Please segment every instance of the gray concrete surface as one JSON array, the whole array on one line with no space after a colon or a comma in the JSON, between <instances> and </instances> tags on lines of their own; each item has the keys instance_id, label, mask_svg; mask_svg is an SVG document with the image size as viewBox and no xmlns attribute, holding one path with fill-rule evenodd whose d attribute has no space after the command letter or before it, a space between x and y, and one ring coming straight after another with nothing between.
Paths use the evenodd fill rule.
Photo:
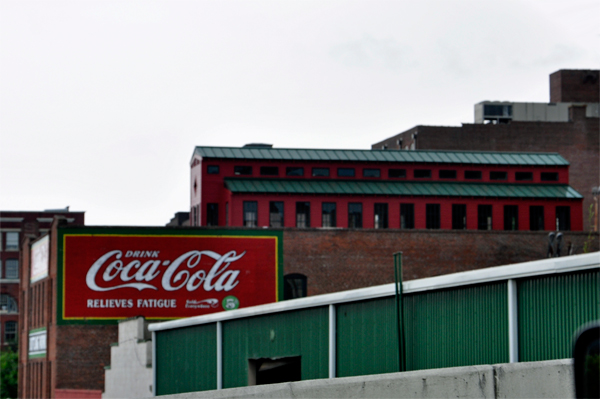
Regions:
<instances>
[{"instance_id":1,"label":"gray concrete surface","mask_svg":"<svg viewBox=\"0 0 600 399\"><path fill-rule=\"evenodd\" d=\"M214 398L219 399L232 398L451 398L574 398L574 386L571 359L525 363L474 366L425 370L354 377L305 381L200 392L160 396L167 399Z\"/></svg>"},{"instance_id":2,"label":"gray concrete surface","mask_svg":"<svg viewBox=\"0 0 600 399\"><path fill-rule=\"evenodd\" d=\"M140 398L152 396L152 349L151 334L148 330L148 323L141 317L130 319L119 322L118 329L119 345L111 347L111 360L110 369L105 370L105 388L102 399L117 398Z\"/></svg>"}]
</instances>

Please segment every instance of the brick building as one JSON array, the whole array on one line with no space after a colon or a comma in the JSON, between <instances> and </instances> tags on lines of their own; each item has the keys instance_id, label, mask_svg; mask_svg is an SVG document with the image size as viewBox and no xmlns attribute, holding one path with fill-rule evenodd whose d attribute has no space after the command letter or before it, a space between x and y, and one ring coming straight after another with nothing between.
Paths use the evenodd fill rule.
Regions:
<instances>
[{"instance_id":1,"label":"brick building","mask_svg":"<svg viewBox=\"0 0 600 399\"><path fill-rule=\"evenodd\" d=\"M386 229L522 230L582 230L581 196L569 186L569 164L559 154L422 151L280 149L254 145L241 148L209 147L196 147L191 163L191 226L367 228Z\"/></svg>"},{"instance_id":2,"label":"brick building","mask_svg":"<svg viewBox=\"0 0 600 399\"><path fill-rule=\"evenodd\" d=\"M84 212L71 212L67 209L39 211L0 211L0 345L5 346L9 345L16 346L18 334L20 297L19 292L19 275L20 243L23 236L36 237L48 231L55 215L65 216L70 225L84 225Z\"/></svg>"},{"instance_id":3,"label":"brick building","mask_svg":"<svg viewBox=\"0 0 600 399\"><path fill-rule=\"evenodd\" d=\"M404 252L403 279L407 280L543 258L547 256L547 231L519 231L360 229L284 228L283 233L283 273L306 276L308 295L315 295L394 282L393 253L400 251ZM21 276L22 282L21 290L25 312L20 333L20 348L19 397L36 398L99 398L104 388L104 371L110 364L110 347L118 341L118 326L112 322L108 324L98 320L81 321L76 324L66 324L58 320L60 303L58 261L60 251L55 228L49 234L48 276L32 283L30 251L23 251ZM564 232L562 255L582 253L584 244L588 239L587 232ZM222 234L223 228L202 227L158 228L141 227L136 229L140 232L171 234L218 231ZM42 240L24 237L23 248L31 248ZM588 251L598 251L597 234L595 234ZM232 234L241 230L256 232L254 228L229 228ZM57 219L54 226L63 228L65 221ZM110 228L126 231L135 228Z\"/></svg>"},{"instance_id":4,"label":"brick building","mask_svg":"<svg viewBox=\"0 0 600 399\"><path fill-rule=\"evenodd\" d=\"M584 221L584 229L598 231L600 216L598 205L598 188L600 184L600 129L598 112L600 87L598 70L560 70L550 75L550 103L528 103L494 102L486 101L475 105L475 123L457 127L420 125L371 145L373 149L402 150L445 150L555 152L560 153L570 164L570 185L583 196L582 217ZM594 214L590 223L590 208Z\"/></svg>"}]
</instances>

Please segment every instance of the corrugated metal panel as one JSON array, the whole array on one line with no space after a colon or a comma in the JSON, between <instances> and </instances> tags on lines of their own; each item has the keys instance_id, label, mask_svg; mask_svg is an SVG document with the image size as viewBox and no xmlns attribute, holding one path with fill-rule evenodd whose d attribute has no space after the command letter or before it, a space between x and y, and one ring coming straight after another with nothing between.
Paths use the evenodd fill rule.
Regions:
<instances>
[{"instance_id":1,"label":"corrugated metal panel","mask_svg":"<svg viewBox=\"0 0 600 399\"><path fill-rule=\"evenodd\" d=\"M583 198L580 194L568 185L516 184L459 183L439 182L409 182L350 180L318 180L276 179L226 178L224 183L228 189L236 193L319 194L378 195L435 196L524 198Z\"/></svg>"},{"instance_id":2,"label":"corrugated metal panel","mask_svg":"<svg viewBox=\"0 0 600 399\"><path fill-rule=\"evenodd\" d=\"M395 301L393 296L387 298L342 304L338 305L336 313L337 319L337 362L336 366L337 372L337 377L342 377L393 372L399 371L398 358L398 341L396 327Z\"/></svg>"},{"instance_id":3,"label":"corrugated metal panel","mask_svg":"<svg viewBox=\"0 0 600 399\"><path fill-rule=\"evenodd\" d=\"M209 324L177 329L156 332L156 365L156 394L161 395L217 389L216 366L216 324Z\"/></svg>"},{"instance_id":4,"label":"corrugated metal panel","mask_svg":"<svg viewBox=\"0 0 600 399\"><path fill-rule=\"evenodd\" d=\"M223 322L223 388L247 386L248 382L248 359L263 358L267 357L274 358L296 356L301 356L301 370L302 380L328 378L328 307L314 308Z\"/></svg>"},{"instance_id":5,"label":"corrugated metal panel","mask_svg":"<svg viewBox=\"0 0 600 399\"><path fill-rule=\"evenodd\" d=\"M509 359L508 347L507 286L506 282L501 282L456 289L433 291L403 296L404 310L404 321L406 341L406 370L413 370L483 364L507 363Z\"/></svg>"},{"instance_id":6,"label":"corrugated metal panel","mask_svg":"<svg viewBox=\"0 0 600 399\"><path fill-rule=\"evenodd\" d=\"M519 361L537 361L566 358L572 357L572 337L579 327L590 321L600 319L600 271L596 269L579 273L559 274L525 279L518 281L518 299L519 307L518 311L519 329Z\"/></svg>"},{"instance_id":7,"label":"corrugated metal panel","mask_svg":"<svg viewBox=\"0 0 600 399\"><path fill-rule=\"evenodd\" d=\"M558 154L554 153L524 153L488 152L433 151L422 150L408 151L372 150L311 149L258 148L208 147L200 146L195 148L195 154L208 158L235 159L268 159L314 161L318 160L335 161L389 162L434 163L459 163L495 165L569 165L568 161Z\"/></svg>"}]
</instances>

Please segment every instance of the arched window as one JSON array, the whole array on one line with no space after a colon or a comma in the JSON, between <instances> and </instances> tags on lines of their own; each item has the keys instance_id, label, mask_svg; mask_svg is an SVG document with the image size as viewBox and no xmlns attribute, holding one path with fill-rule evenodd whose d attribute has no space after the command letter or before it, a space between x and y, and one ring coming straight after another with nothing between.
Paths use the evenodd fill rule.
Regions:
<instances>
[{"instance_id":1,"label":"arched window","mask_svg":"<svg viewBox=\"0 0 600 399\"><path fill-rule=\"evenodd\" d=\"M306 275L295 273L284 275L284 300L306 297L307 295L307 279Z\"/></svg>"},{"instance_id":2,"label":"arched window","mask_svg":"<svg viewBox=\"0 0 600 399\"><path fill-rule=\"evenodd\" d=\"M17 304L14 298L7 294L0 294L0 313L17 313L18 309Z\"/></svg>"}]
</instances>

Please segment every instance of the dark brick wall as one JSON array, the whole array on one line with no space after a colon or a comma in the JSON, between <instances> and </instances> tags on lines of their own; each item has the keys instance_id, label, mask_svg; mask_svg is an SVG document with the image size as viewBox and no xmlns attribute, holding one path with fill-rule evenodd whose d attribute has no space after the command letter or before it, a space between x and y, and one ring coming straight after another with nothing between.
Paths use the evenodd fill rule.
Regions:
<instances>
[{"instance_id":1,"label":"dark brick wall","mask_svg":"<svg viewBox=\"0 0 600 399\"><path fill-rule=\"evenodd\" d=\"M412 142L413 135L417 134L416 149L427 150L490 151L535 152L557 152L570 162L569 175L570 185L584 196L583 209L584 230L590 229L588 218L588 209L593 203L592 188L600 186L600 118L585 118L585 107L572 107L572 120L568 122L513 122L509 124L464 124L460 127L426 126L419 126L375 144L371 147L380 149L383 144L393 150L398 148L396 143L398 139L403 139L403 147ZM596 214L596 223L600 220Z\"/></svg>"},{"instance_id":2,"label":"dark brick wall","mask_svg":"<svg viewBox=\"0 0 600 399\"><path fill-rule=\"evenodd\" d=\"M599 70L560 70L550 75L550 102L585 102L596 103L600 102L600 95Z\"/></svg>"},{"instance_id":3,"label":"dark brick wall","mask_svg":"<svg viewBox=\"0 0 600 399\"><path fill-rule=\"evenodd\" d=\"M469 270L541 259L546 258L547 232L445 231L417 230L413 231L399 230L349 230L285 229L284 234L284 273L304 273L308 279L308 295L316 295L394 282L393 267L393 253L403 251L403 280L409 280ZM585 233L565 232L564 237L565 248L571 242L575 254L582 253L584 241L588 238ZM598 233L592 237L592 251L598 251Z\"/></svg>"},{"instance_id":4,"label":"dark brick wall","mask_svg":"<svg viewBox=\"0 0 600 399\"><path fill-rule=\"evenodd\" d=\"M100 325L88 326L75 325L71 326L56 326L56 341L52 343L56 345L56 378L55 389L71 389L104 390L104 367L110 364L110 344L118 341L118 325Z\"/></svg>"}]
</instances>

